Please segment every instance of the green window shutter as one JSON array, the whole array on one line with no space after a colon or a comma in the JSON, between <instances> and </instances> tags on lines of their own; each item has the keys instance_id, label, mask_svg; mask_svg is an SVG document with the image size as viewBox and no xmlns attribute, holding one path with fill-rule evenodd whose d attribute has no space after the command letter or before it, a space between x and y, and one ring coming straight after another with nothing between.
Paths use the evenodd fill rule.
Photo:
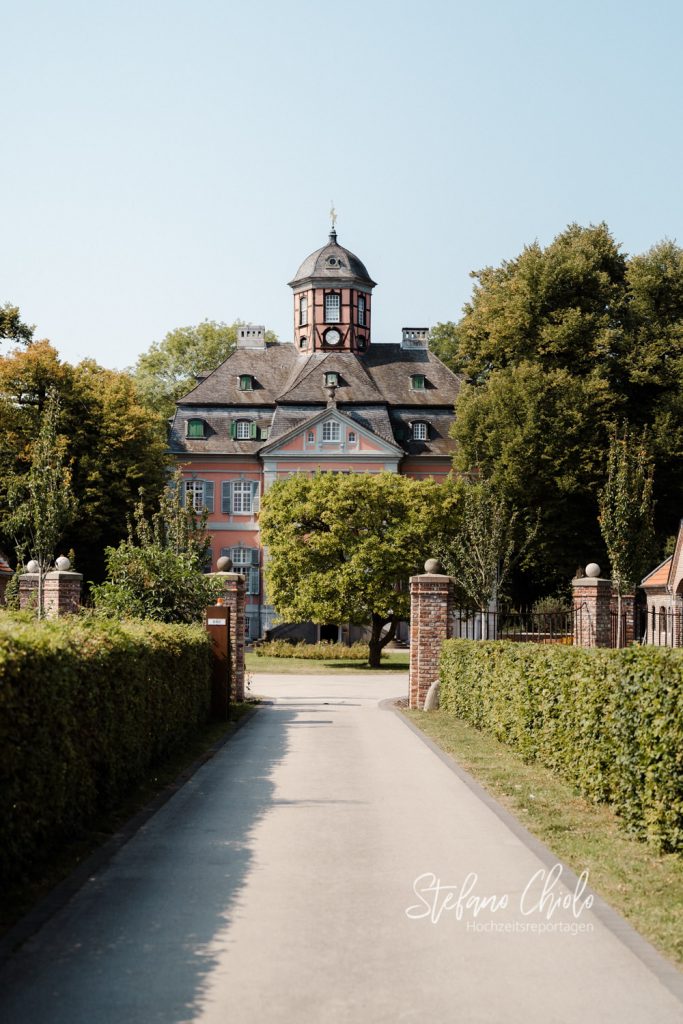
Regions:
<instances>
[{"instance_id":1,"label":"green window shutter","mask_svg":"<svg viewBox=\"0 0 683 1024\"><path fill-rule=\"evenodd\" d=\"M230 425L230 435L231 439L236 439L237 429L237 424L236 420L231 420Z\"/></svg>"},{"instance_id":2,"label":"green window shutter","mask_svg":"<svg viewBox=\"0 0 683 1024\"><path fill-rule=\"evenodd\" d=\"M250 439L258 439L258 427L256 422L251 422L250 427Z\"/></svg>"},{"instance_id":3,"label":"green window shutter","mask_svg":"<svg viewBox=\"0 0 683 1024\"><path fill-rule=\"evenodd\" d=\"M247 583L247 593L250 595L255 595L259 593L259 571L258 567L253 567L248 570Z\"/></svg>"},{"instance_id":4,"label":"green window shutter","mask_svg":"<svg viewBox=\"0 0 683 1024\"><path fill-rule=\"evenodd\" d=\"M260 485L258 481L254 481L252 484L252 507L251 509L252 513L257 513L260 509Z\"/></svg>"},{"instance_id":5,"label":"green window shutter","mask_svg":"<svg viewBox=\"0 0 683 1024\"><path fill-rule=\"evenodd\" d=\"M186 501L186 481L182 479L179 485L179 500L181 507L185 507ZM170 486L175 489L175 482L172 482Z\"/></svg>"},{"instance_id":6,"label":"green window shutter","mask_svg":"<svg viewBox=\"0 0 683 1024\"><path fill-rule=\"evenodd\" d=\"M251 559L252 565L257 566L260 564L260 550L257 546L256 548L251 549Z\"/></svg>"},{"instance_id":7,"label":"green window shutter","mask_svg":"<svg viewBox=\"0 0 683 1024\"><path fill-rule=\"evenodd\" d=\"M230 514L231 510L231 496L232 498L231 483L228 481L223 481L221 487L221 510L223 514Z\"/></svg>"},{"instance_id":8,"label":"green window shutter","mask_svg":"<svg viewBox=\"0 0 683 1024\"><path fill-rule=\"evenodd\" d=\"M214 483L211 481L204 481L204 507L211 513L214 509Z\"/></svg>"}]
</instances>

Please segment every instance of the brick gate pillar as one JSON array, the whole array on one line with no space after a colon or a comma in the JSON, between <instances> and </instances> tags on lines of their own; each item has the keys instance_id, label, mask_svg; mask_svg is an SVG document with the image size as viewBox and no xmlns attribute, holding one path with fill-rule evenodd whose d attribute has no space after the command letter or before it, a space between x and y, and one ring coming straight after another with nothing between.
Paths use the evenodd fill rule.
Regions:
<instances>
[{"instance_id":1,"label":"brick gate pillar","mask_svg":"<svg viewBox=\"0 0 683 1024\"><path fill-rule=\"evenodd\" d=\"M574 646L587 648L612 646L612 617L611 612L612 584L610 580L599 577L600 567L595 563L590 563L586 568L586 576L572 579L572 598L574 618Z\"/></svg>"},{"instance_id":2,"label":"brick gate pillar","mask_svg":"<svg viewBox=\"0 0 683 1024\"><path fill-rule=\"evenodd\" d=\"M426 574L412 577L410 581L411 606L410 629L409 708L422 710L429 686L439 678L439 664L442 644L449 634L449 623L453 602L453 582L451 577L440 574L440 564L434 560L428 560L425 564Z\"/></svg>"},{"instance_id":3,"label":"brick gate pillar","mask_svg":"<svg viewBox=\"0 0 683 1024\"><path fill-rule=\"evenodd\" d=\"M231 683L230 690L230 699L237 702L244 701L245 667L244 657L245 651L245 605L246 577L235 572L219 571L209 575L221 580L223 584L223 599L226 606L230 608Z\"/></svg>"}]
</instances>

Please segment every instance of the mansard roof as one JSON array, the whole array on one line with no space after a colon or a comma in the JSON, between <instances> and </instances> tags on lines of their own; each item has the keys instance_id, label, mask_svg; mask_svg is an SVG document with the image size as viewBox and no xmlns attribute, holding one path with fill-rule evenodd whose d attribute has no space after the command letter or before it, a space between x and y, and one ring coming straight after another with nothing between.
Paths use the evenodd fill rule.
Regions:
<instances>
[{"instance_id":1,"label":"mansard roof","mask_svg":"<svg viewBox=\"0 0 683 1024\"><path fill-rule=\"evenodd\" d=\"M179 401L170 432L170 449L178 455L257 455L263 447L301 425L327 407L329 396L325 388L325 372L336 372L340 382L334 393L334 405L343 413L388 443L400 445L406 454L450 456L455 446L448 433L462 381L427 349L403 349L401 345L373 344L366 353L338 352L302 352L290 344L267 344L263 349L239 349ZM257 438L238 440L231 437L230 422L242 418L253 420L258 426ZM412 421L422 419L430 424L429 439L420 442L410 440ZM190 418L200 418L207 424L204 438L188 438L186 424ZM240 390L240 375L252 376L253 390ZM424 377L424 387L415 388L411 379L416 373Z\"/></svg>"}]
</instances>

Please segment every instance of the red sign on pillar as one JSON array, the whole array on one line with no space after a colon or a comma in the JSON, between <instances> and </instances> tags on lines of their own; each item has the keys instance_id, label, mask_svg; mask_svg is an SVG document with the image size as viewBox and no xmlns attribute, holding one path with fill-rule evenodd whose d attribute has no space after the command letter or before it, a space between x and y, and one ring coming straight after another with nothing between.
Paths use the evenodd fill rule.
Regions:
<instances>
[{"instance_id":1,"label":"red sign on pillar","mask_svg":"<svg viewBox=\"0 0 683 1024\"><path fill-rule=\"evenodd\" d=\"M222 604L206 607L206 628L212 642L212 667L211 710L212 716L220 720L227 720L229 716L230 672L230 609Z\"/></svg>"}]
</instances>

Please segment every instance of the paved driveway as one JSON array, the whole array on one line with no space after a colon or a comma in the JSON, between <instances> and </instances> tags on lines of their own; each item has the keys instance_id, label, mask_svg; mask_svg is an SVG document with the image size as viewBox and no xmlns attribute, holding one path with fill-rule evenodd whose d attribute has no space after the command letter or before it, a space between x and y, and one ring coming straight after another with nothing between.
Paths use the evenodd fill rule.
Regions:
<instances>
[{"instance_id":1,"label":"paved driveway","mask_svg":"<svg viewBox=\"0 0 683 1024\"><path fill-rule=\"evenodd\" d=\"M205 765L27 945L3 973L0 1018L6 1024L173 1024L395 1022L682 1024L683 1005L673 993L681 977L625 930L623 942L610 929L610 913L585 907L586 892L571 897L575 881L565 872L553 883L552 860L499 814L381 701L406 692L406 676L360 674L325 676L255 676L254 689L273 700Z\"/></svg>"}]
</instances>

